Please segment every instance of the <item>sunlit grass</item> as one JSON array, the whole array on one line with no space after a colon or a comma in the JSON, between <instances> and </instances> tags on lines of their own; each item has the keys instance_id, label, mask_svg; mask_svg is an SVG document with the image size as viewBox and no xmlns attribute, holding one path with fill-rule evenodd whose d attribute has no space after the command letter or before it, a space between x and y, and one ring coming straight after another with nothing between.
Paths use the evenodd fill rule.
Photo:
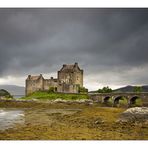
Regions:
<instances>
[{"instance_id":1,"label":"sunlit grass","mask_svg":"<svg viewBox=\"0 0 148 148\"><path fill-rule=\"evenodd\" d=\"M75 100L88 99L88 95L86 94L71 94L57 93L40 92L35 92L29 96L20 98L22 99L26 99L27 100L32 99L36 99L51 100L59 99L66 100Z\"/></svg>"},{"instance_id":2,"label":"sunlit grass","mask_svg":"<svg viewBox=\"0 0 148 148\"><path fill-rule=\"evenodd\" d=\"M122 106L127 106L128 102L126 98L125 97L121 97L123 98L119 100L119 105Z\"/></svg>"},{"instance_id":3,"label":"sunlit grass","mask_svg":"<svg viewBox=\"0 0 148 148\"><path fill-rule=\"evenodd\" d=\"M142 99L140 98L138 98L134 101L136 102L132 105L135 106L142 106L143 102L142 104Z\"/></svg>"}]
</instances>

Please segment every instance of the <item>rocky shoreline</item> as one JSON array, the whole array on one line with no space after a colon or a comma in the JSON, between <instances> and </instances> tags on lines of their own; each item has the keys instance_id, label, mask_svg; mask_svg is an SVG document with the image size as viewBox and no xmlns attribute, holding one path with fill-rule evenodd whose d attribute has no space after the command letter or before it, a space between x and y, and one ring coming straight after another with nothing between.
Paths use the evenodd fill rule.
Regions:
<instances>
[{"instance_id":1,"label":"rocky shoreline","mask_svg":"<svg viewBox=\"0 0 148 148\"><path fill-rule=\"evenodd\" d=\"M120 122L124 123L122 122L133 123L139 123L137 122L142 123L148 123L148 107L132 107L134 108L130 108L123 112L120 116L119 120L116 122Z\"/></svg>"},{"instance_id":2,"label":"rocky shoreline","mask_svg":"<svg viewBox=\"0 0 148 148\"><path fill-rule=\"evenodd\" d=\"M7 140L5 139L18 140L135 140L133 139L142 140L148 140L148 123L142 121L145 117L147 122L147 108L127 108L103 107L96 103L91 104L91 102L76 102L74 101L64 102L60 100L48 103L43 102L31 101L13 101L7 100L9 101L0 101L0 107L3 108L9 109L13 108L17 109L24 110L24 124L16 124L15 128L6 129L5 131L0 131L0 139ZM137 117L142 114L143 119Z\"/></svg>"}]
</instances>

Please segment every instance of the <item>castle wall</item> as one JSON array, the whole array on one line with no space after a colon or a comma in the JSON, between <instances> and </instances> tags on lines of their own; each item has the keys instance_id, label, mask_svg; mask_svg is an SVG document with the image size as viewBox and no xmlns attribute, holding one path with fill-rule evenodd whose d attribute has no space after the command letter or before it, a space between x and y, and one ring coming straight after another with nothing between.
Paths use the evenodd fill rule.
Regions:
<instances>
[{"instance_id":1,"label":"castle wall","mask_svg":"<svg viewBox=\"0 0 148 148\"><path fill-rule=\"evenodd\" d=\"M73 84L77 84L81 87L83 87L83 71L81 70L82 71L74 72L73 77Z\"/></svg>"},{"instance_id":2,"label":"castle wall","mask_svg":"<svg viewBox=\"0 0 148 148\"><path fill-rule=\"evenodd\" d=\"M58 92L73 93L78 93L78 89L79 85L81 87L83 87L83 70L80 70L77 64L75 64L71 70L69 65L69 67L68 67L65 65L63 65L63 68L59 71L58 72Z\"/></svg>"},{"instance_id":3,"label":"castle wall","mask_svg":"<svg viewBox=\"0 0 148 148\"><path fill-rule=\"evenodd\" d=\"M72 85L68 84L63 84L65 83L61 84L58 84L57 91L63 93L78 93L78 89L79 89L77 85L70 84Z\"/></svg>"},{"instance_id":4,"label":"castle wall","mask_svg":"<svg viewBox=\"0 0 148 148\"><path fill-rule=\"evenodd\" d=\"M50 87L52 87L56 88L57 86L57 79L56 79L50 78L52 79L44 79L44 90L49 90Z\"/></svg>"},{"instance_id":5,"label":"castle wall","mask_svg":"<svg viewBox=\"0 0 148 148\"><path fill-rule=\"evenodd\" d=\"M37 80L26 80L26 95L28 95L36 91L43 90L43 81L44 81L42 77L41 79Z\"/></svg>"},{"instance_id":6,"label":"castle wall","mask_svg":"<svg viewBox=\"0 0 148 148\"><path fill-rule=\"evenodd\" d=\"M83 84L83 71L70 73L71 72L67 73L69 72L62 72L58 71L58 80L60 83L73 84L77 84L81 86L82 88Z\"/></svg>"},{"instance_id":7,"label":"castle wall","mask_svg":"<svg viewBox=\"0 0 148 148\"><path fill-rule=\"evenodd\" d=\"M28 95L36 91L43 90L49 90L50 87L52 87L56 88L57 92L72 93L78 93L79 87L83 87L83 70L82 70L79 68L77 63L73 64L75 65L63 65L62 69L59 71L58 72L58 78L54 80L52 76L51 79L44 79L42 75L41 74L38 76L32 76L30 74L26 80L26 95Z\"/></svg>"}]
</instances>

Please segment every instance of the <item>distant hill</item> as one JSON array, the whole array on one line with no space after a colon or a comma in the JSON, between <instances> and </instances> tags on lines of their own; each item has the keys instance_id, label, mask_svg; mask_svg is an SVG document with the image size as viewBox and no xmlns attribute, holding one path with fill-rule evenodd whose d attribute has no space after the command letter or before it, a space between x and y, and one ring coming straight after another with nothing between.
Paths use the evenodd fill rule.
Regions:
<instances>
[{"instance_id":1,"label":"distant hill","mask_svg":"<svg viewBox=\"0 0 148 148\"><path fill-rule=\"evenodd\" d=\"M134 87L136 86L131 86L130 85L120 88L114 90L114 92L134 92ZM142 87L142 92L148 92L148 85L145 85L140 87Z\"/></svg>"},{"instance_id":2,"label":"distant hill","mask_svg":"<svg viewBox=\"0 0 148 148\"><path fill-rule=\"evenodd\" d=\"M134 92L134 88L135 86L128 85L128 86L123 87L113 90L113 92L120 92L118 93L123 92ZM142 87L142 92L148 92L148 85L145 85L140 87ZM90 93L97 93L97 91L90 91Z\"/></svg>"},{"instance_id":3,"label":"distant hill","mask_svg":"<svg viewBox=\"0 0 148 148\"><path fill-rule=\"evenodd\" d=\"M2 89L6 90L12 95L24 95L25 93L25 87L14 85L0 85L0 89Z\"/></svg>"},{"instance_id":4,"label":"distant hill","mask_svg":"<svg viewBox=\"0 0 148 148\"><path fill-rule=\"evenodd\" d=\"M0 96L11 97L11 94L7 91L3 89L0 89Z\"/></svg>"}]
</instances>

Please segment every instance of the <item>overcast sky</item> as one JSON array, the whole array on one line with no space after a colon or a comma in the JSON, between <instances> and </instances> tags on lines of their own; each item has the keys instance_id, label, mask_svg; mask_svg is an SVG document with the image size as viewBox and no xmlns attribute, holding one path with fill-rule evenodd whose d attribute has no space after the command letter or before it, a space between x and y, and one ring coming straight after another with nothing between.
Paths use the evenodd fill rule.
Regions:
<instances>
[{"instance_id":1,"label":"overcast sky","mask_svg":"<svg viewBox=\"0 0 148 148\"><path fill-rule=\"evenodd\" d=\"M81 9L0 9L0 84L6 84L25 85L25 80L28 74L32 74L33 75L42 73L47 78L52 76L57 77L57 72L63 64L72 64L78 61L80 68L84 69L84 85L91 90L97 89L103 86L109 86L113 88L128 85L139 85L148 84L148 9L86 9Z\"/></svg>"}]
</instances>

